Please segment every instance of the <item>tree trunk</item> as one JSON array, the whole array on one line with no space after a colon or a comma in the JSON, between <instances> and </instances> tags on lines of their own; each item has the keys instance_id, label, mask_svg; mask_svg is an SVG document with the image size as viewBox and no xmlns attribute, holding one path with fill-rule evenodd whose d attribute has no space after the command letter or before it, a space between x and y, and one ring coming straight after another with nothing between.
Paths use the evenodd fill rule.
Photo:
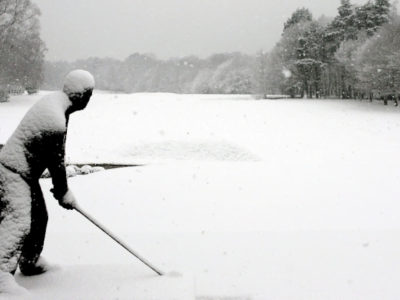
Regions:
<instances>
[{"instance_id":1,"label":"tree trunk","mask_svg":"<svg viewBox=\"0 0 400 300\"><path fill-rule=\"evenodd\" d=\"M342 94L342 98L347 98L346 94L345 81L344 67L342 68L341 69L341 86Z\"/></svg>"},{"instance_id":2,"label":"tree trunk","mask_svg":"<svg viewBox=\"0 0 400 300\"><path fill-rule=\"evenodd\" d=\"M319 85L321 78L320 79L321 75L320 77L319 67L317 66L315 66L315 74L316 72L315 81L315 94L316 98L319 98L319 92L320 94L319 88L320 90Z\"/></svg>"}]
</instances>

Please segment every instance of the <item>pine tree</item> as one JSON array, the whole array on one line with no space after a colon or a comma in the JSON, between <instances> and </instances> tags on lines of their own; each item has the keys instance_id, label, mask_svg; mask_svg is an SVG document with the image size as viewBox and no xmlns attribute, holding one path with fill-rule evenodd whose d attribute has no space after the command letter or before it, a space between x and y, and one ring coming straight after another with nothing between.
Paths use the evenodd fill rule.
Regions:
<instances>
[{"instance_id":1,"label":"pine tree","mask_svg":"<svg viewBox=\"0 0 400 300\"><path fill-rule=\"evenodd\" d=\"M340 42L345 41L351 39L355 39L357 34L357 26L355 10L355 6L350 3L350 0L341 0L341 5L338 9L338 16L334 18L333 22L331 24L331 34L335 34L335 39Z\"/></svg>"},{"instance_id":2,"label":"pine tree","mask_svg":"<svg viewBox=\"0 0 400 300\"><path fill-rule=\"evenodd\" d=\"M284 23L284 31L288 28L294 25L304 22L308 22L313 20L313 18L312 14L309 10L309 9L302 7L304 8L298 8L287 21L287 22Z\"/></svg>"},{"instance_id":3,"label":"pine tree","mask_svg":"<svg viewBox=\"0 0 400 300\"><path fill-rule=\"evenodd\" d=\"M341 0L341 4L339 8L338 9L339 16L341 19L345 19L352 15L353 11L353 8L350 2L350 0Z\"/></svg>"},{"instance_id":4,"label":"pine tree","mask_svg":"<svg viewBox=\"0 0 400 300\"><path fill-rule=\"evenodd\" d=\"M357 25L357 30L360 32L365 31L368 36L373 36L376 31L378 27L377 26L375 21L374 20L376 14L375 5L370 1L365 4L365 5L357 7L356 10L356 17L355 17Z\"/></svg>"},{"instance_id":5,"label":"pine tree","mask_svg":"<svg viewBox=\"0 0 400 300\"><path fill-rule=\"evenodd\" d=\"M381 26L389 21L389 15L391 7L389 0L375 0L374 10L375 14L373 21L374 21L376 27L381 27Z\"/></svg>"}]
</instances>

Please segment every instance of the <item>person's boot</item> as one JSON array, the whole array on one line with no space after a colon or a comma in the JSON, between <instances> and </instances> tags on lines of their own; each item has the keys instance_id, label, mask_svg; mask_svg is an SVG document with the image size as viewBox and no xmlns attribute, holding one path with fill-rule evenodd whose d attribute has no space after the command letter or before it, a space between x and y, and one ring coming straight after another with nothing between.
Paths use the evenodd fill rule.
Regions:
<instances>
[{"instance_id":1,"label":"person's boot","mask_svg":"<svg viewBox=\"0 0 400 300\"><path fill-rule=\"evenodd\" d=\"M22 258L21 259L19 263L19 267L22 274L26 276L31 276L38 275L44 273L49 270L49 265L46 260L42 257L39 257L39 258L35 264Z\"/></svg>"}]
</instances>

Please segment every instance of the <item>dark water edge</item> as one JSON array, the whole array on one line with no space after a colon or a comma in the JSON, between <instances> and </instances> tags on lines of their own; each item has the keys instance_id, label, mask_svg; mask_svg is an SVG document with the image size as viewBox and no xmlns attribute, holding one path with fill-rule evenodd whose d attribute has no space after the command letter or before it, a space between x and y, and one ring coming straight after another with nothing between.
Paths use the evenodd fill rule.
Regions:
<instances>
[{"instance_id":1,"label":"dark water edge","mask_svg":"<svg viewBox=\"0 0 400 300\"><path fill-rule=\"evenodd\" d=\"M95 164L89 163L85 163L87 164L67 164L70 165L74 165L80 168L83 166L88 165L89 165L92 167L102 167L107 170L110 169L120 168L127 167L132 167L141 166L143 165L135 164L130 165L124 164L103 164L93 163ZM3 147L5 145L1 144L0 145L0 152Z\"/></svg>"},{"instance_id":2,"label":"dark water edge","mask_svg":"<svg viewBox=\"0 0 400 300\"><path fill-rule=\"evenodd\" d=\"M135 167L142 166L144 165L134 164L130 165L122 164L99 164L95 163L95 164L88 163L86 164L66 164L68 165L72 165L76 166L80 168L86 165L88 165L92 167L102 167L107 170L110 169L120 168L129 167Z\"/></svg>"}]
</instances>

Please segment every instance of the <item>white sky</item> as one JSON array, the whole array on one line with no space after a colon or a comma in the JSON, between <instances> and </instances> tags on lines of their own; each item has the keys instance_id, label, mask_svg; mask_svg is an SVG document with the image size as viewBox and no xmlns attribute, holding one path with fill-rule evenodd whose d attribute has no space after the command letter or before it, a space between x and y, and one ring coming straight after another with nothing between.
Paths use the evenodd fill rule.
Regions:
<instances>
[{"instance_id":1,"label":"white sky","mask_svg":"<svg viewBox=\"0 0 400 300\"><path fill-rule=\"evenodd\" d=\"M164 59L189 55L196 55L200 57L206 57L214 53L238 51L251 54L261 49L270 50L280 38L284 23L298 7L308 7L316 18L322 15L335 16L341 0L198 0L71 0L65 1L43 0L33 0L42 11L41 21L42 29L41 35L49 50L46 56L48 60L64 60L71 61L95 56L100 57L111 57L123 60L131 54L152 52L159 58ZM366 0L352 0L356 4L365 4Z\"/></svg>"}]
</instances>

